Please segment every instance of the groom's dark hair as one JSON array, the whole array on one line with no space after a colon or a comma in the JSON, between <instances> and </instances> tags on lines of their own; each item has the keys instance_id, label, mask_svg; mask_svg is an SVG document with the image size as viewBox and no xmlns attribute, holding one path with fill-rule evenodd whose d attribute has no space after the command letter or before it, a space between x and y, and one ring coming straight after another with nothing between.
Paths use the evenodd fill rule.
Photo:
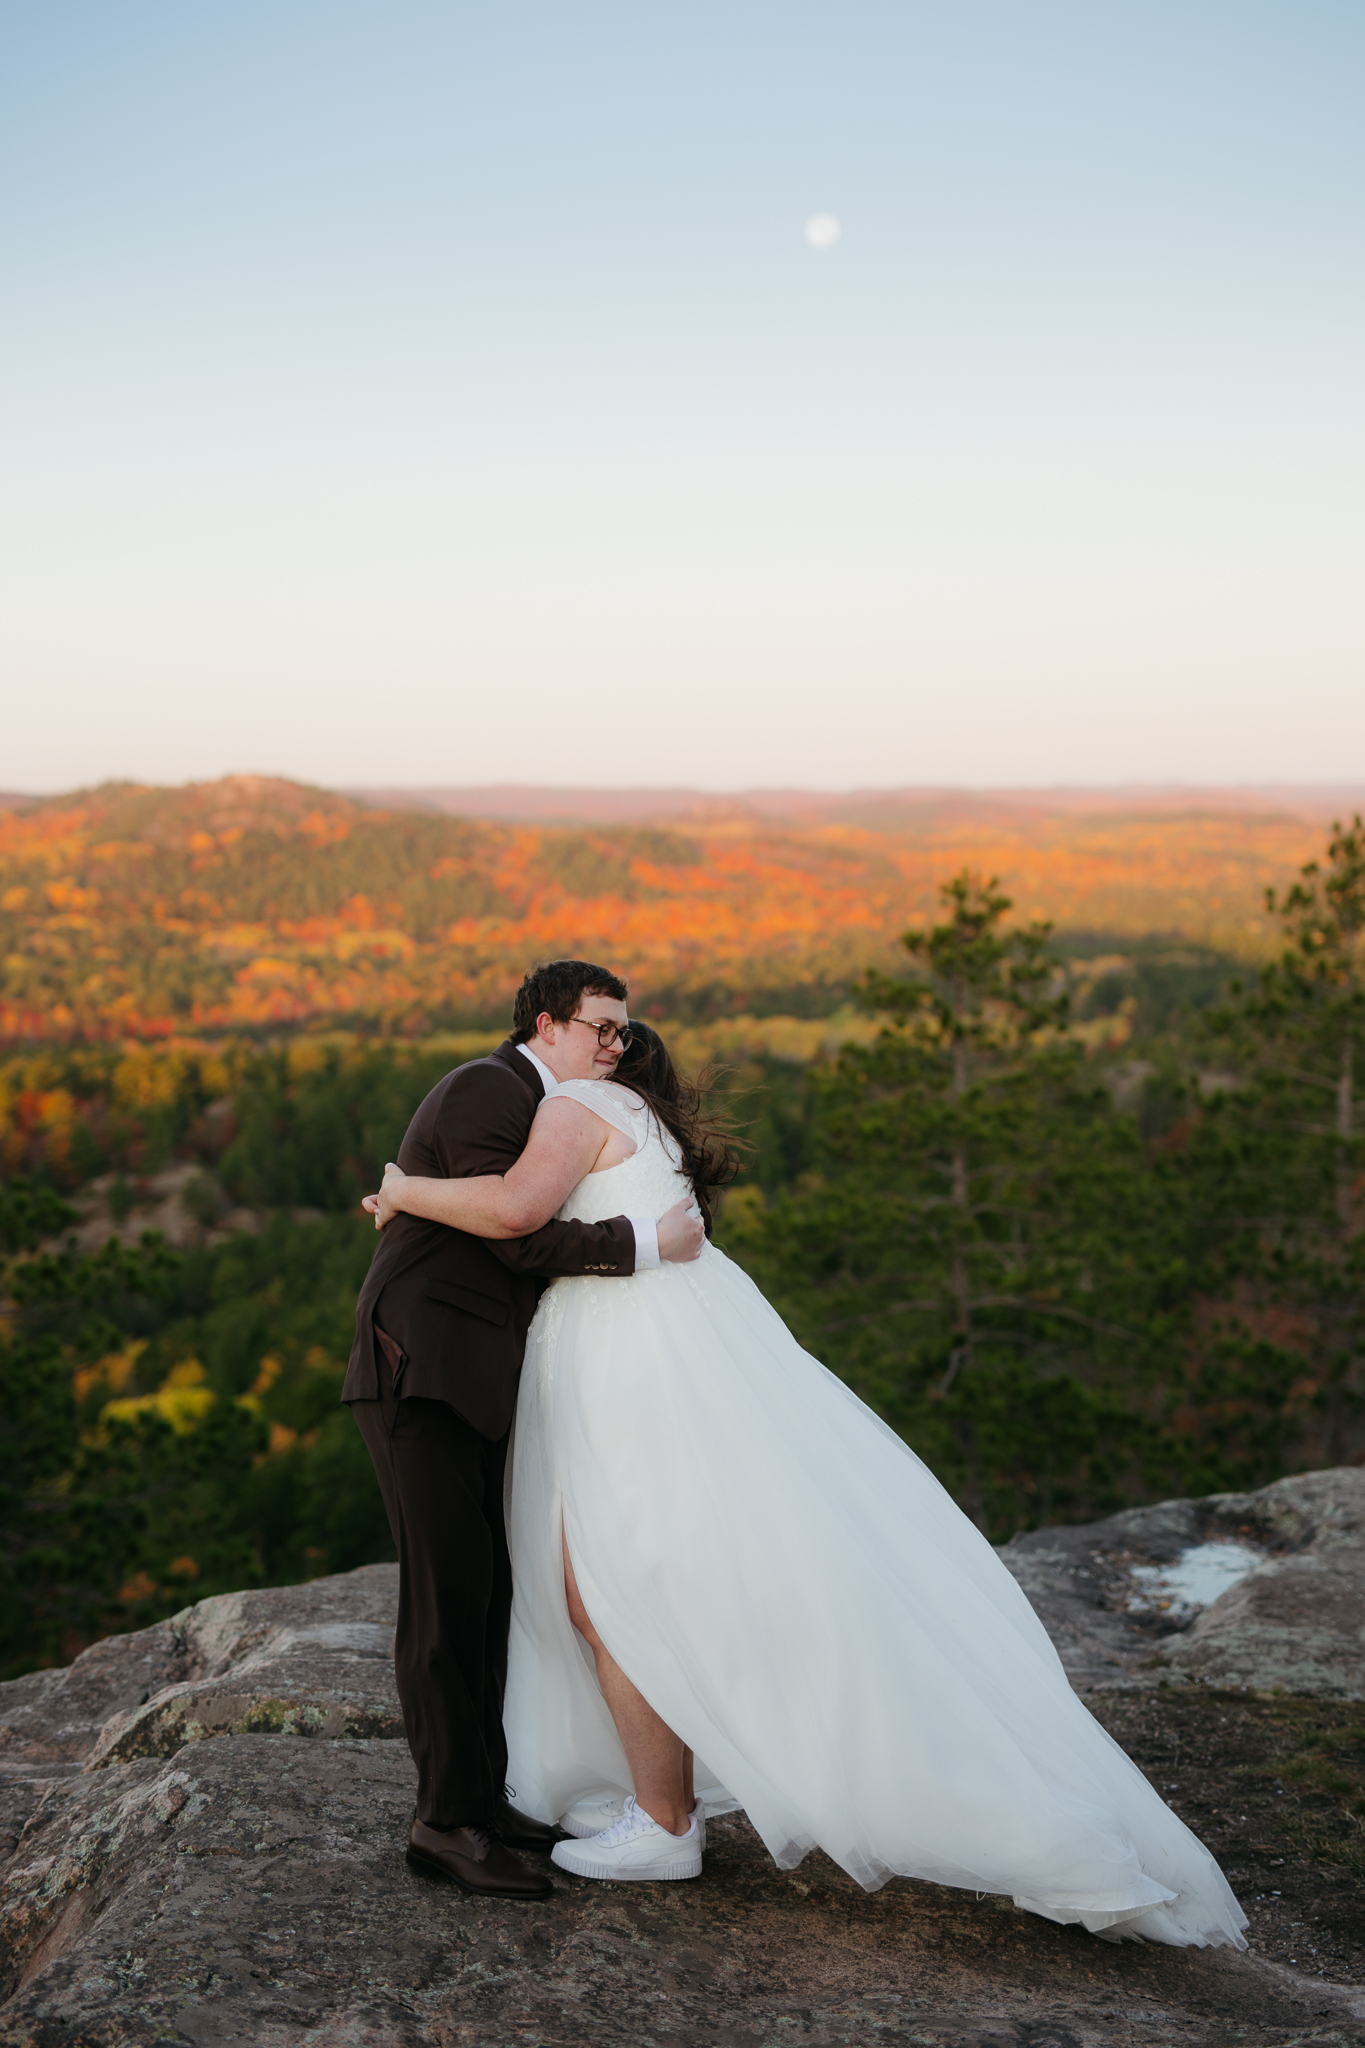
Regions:
<instances>
[{"instance_id":1,"label":"groom's dark hair","mask_svg":"<svg viewBox=\"0 0 1365 2048\"><path fill-rule=\"evenodd\" d=\"M585 995L601 995L623 1002L627 1001L627 983L600 966L573 959L541 962L526 974L514 1000L513 1042L525 1043L535 1035L536 1019L545 1012L556 1022L567 1023L577 1014Z\"/></svg>"}]
</instances>

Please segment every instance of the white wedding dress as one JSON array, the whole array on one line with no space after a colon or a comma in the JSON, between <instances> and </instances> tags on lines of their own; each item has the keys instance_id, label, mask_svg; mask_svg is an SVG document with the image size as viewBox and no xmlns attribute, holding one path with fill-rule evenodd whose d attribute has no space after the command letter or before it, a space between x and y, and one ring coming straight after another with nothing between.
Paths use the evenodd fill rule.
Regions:
<instances>
[{"instance_id":1,"label":"white wedding dress","mask_svg":"<svg viewBox=\"0 0 1365 2048\"><path fill-rule=\"evenodd\" d=\"M1054 1921L1181 1945L1244 1944L1245 1917L1213 1858L1076 1698L1046 1632L1006 1567L912 1451L795 1340L746 1275L709 1243L698 1260L625 1277L558 1278L544 1294L528 1340L511 1457L509 1532L515 1579L506 1721L518 1806L551 1821L583 1796L631 1790L630 1773L585 1645L566 1616L560 1520L585 1606L613 1658L698 1758L698 1783L723 1782L784 1869L818 1845L868 1890L897 1874L998 1894ZM591 1080L562 1087L638 1143L632 1158L582 1180L559 1214L584 1220L664 1211L689 1191L673 1141L626 1088Z\"/></svg>"}]
</instances>

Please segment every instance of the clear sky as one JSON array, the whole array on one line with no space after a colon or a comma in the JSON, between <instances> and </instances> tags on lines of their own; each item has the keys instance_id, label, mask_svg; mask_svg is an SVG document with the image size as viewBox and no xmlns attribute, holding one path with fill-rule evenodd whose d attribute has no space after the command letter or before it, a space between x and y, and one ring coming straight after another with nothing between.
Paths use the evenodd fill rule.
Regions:
<instances>
[{"instance_id":1,"label":"clear sky","mask_svg":"<svg viewBox=\"0 0 1365 2048\"><path fill-rule=\"evenodd\" d=\"M253 768L328 782L857 783L1344 779L1365 776L1365 9L1358 0L837 0L574 0L371 0L0 0L0 650L6 686L0 788L57 789L118 774L165 781ZM817 211L839 218L839 242L812 250L802 230Z\"/></svg>"}]
</instances>

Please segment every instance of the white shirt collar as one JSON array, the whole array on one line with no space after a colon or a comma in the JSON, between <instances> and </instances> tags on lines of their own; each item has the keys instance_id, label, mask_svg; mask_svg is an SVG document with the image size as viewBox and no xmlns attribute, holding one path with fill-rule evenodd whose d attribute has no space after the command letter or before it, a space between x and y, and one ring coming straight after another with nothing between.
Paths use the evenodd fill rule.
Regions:
<instances>
[{"instance_id":1,"label":"white shirt collar","mask_svg":"<svg viewBox=\"0 0 1365 2048\"><path fill-rule=\"evenodd\" d=\"M530 1062L542 1079L546 1100L558 1091L559 1084L547 1066L525 1042L517 1044L516 1050Z\"/></svg>"}]
</instances>

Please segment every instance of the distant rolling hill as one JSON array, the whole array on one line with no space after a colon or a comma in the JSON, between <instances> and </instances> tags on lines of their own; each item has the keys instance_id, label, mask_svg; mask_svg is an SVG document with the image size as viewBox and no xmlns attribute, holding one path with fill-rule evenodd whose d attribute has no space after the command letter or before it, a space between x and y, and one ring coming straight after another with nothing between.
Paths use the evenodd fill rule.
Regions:
<instances>
[{"instance_id":1,"label":"distant rolling hill","mask_svg":"<svg viewBox=\"0 0 1365 2048\"><path fill-rule=\"evenodd\" d=\"M1271 940L1263 895L1321 847L1324 819L1365 804L1365 790L1177 791L757 791L721 798L692 791L448 790L338 792L246 775L170 789L117 783L67 796L0 802L0 1039L21 1042L290 1030L327 1024L408 1032L506 1017L510 993L530 960L564 952L605 960L628 974L636 1004L659 1015L697 1016L753 1010L828 1013L869 963L893 958L898 933L933 914L938 883L965 864L999 876L1023 915L1054 918L1061 935L1126 943L1157 934L1251 957Z\"/></svg>"},{"instance_id":2,"label":"distant rolling hill","mask_svg":"<svg viewBox=\"0 0 1365 2048\"><path fill-rule=\"evenodd\" d=\"M371 805L526 824L772 821L801 824L850 823L886 830L924 820L969 817L984 822L1009 816L1038 818L1103 813L1126 816L1172 812L1260 814L1282 811L1320 821L1365 809L1365 784L1283 784L1227 787L1163 784L1082 787L970 789L934 785L828 791L768 788L716 793L680 786L625 789L542 785L382 786L347 789L344 794Z\"/></svg>"}]
</instances>

